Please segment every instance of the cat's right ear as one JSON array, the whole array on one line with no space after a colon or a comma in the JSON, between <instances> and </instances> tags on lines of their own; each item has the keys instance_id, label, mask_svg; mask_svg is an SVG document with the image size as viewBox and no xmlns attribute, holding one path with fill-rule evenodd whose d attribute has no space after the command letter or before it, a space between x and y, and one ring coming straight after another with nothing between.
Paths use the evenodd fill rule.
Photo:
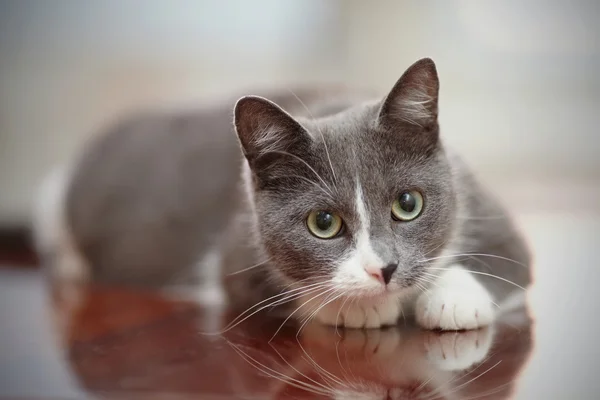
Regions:
<instances>
[{"instance_id":1,"label":"cat's right ear","mask_svg":"<svg viewBox=\"0 0 600 400\"><path fill-rule=\"evenodd\" d=\"M437 128L439 81L435 63L430 58L424 58L411 65L397 82L384 101L380 110L379 119L380 123L392 126L399 124L407 124L431 130Z\"/></svg>"},{"instance_id":2,"label":"cat's right ear","mask_svg":"<svg viewBox=\"0 0 600 400\"><path fill-rule=\"evenodd\" d=\"M245 96L238 100L234 108L234 125L245 156L251 164L263 155L275 155L291 150L295 147L306 142L309 136L304 128L294 118L273 102L258 96Z\"/></svg>"}]
</instances>

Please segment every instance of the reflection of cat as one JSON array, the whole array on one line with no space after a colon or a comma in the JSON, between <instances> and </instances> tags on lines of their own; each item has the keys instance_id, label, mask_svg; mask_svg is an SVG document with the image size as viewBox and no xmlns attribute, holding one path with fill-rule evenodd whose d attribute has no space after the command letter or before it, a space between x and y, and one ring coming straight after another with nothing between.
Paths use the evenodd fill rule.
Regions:
<instances>
[{"instance_id":1,"label":"reflection of cat","mask_svg":"<svg viewBox=\"0 0 600 400\"><path fill-rule=\"evenodd\" d=\"M352 399L436 399L491 398L506 398L521 367L528 357L531 345L531 333L529 329L529 320L522 311L519 326L505 324L502 320L493 327L461 332L430 332L400 327L381 330L354 330L338 331L313 324L307 325L301 336L294 356L279 350L277 345L261 354L249 347L240 355L250 362L260 359L261 365L253 364L257 370L280 378L272 381L271 390L272 397Z\"/></svg>"},{"instance_id":2,"label":"reflection of cat","mask_svg":"<svg viewBox=\"0 0 600 400\"><path fill-rule=\"evenodd\" d=\"M60 346L80 387L94 395L129 398L144 397L156 392L159 397L259 399L268 398L301 398L378 399L395 398L434 399L506 398L520 369L529 355L532 343L530 322L523 310L501 316L492 327L462 332L439 332L423 331L410 324L378 330L348 330L325 327L315 322L307 324L299 333L296 326L281 326L281 321L260 315L247 320L226 332L222 337L202 335L198 331L206 331L209 311L191 303L171 302L151 292L98 287L79 292L77 306L69 295L56 297L55 310ZM232 313L222 317L224 323L236 314Z\"/></svg>"},{"instance_id":3,"label":"reflection of cat","mask_svg":"<svg viewBox=\"0 0 600 400\"><path fill-rule=\"evenodd\" d=\"M484 192L466 168L440 141L438 123L438 77L434 62L425 58L408 69L385 98L358 103L338 94L329 104L326 96L304 96L311 111L289 113L263 97L246 96L238 101L234 110L235 137L227 107L176 116L152 115L128 122L94 142L72 167L72 175L64 182L64 203L58 202L67 222L62 244L46 249L78 255L66 258L90 265L87 272L94 280L158 285L193 281L194 263L202 258L204 279L218 276L217 265L222 264L224 274L240 273L241 286L229 287L230 299L251 305L273 296L271 303L294 305L289 316L314 318L325 324L359 328L373 328L396 324L401 314L416 311L416 319L424 328L469 329L488 325L495 318L495 306L511 291L529 284L528 253L503 210ZM46 229L38 230L41 245L47 243ZM205 282L214 298L217 284L209 280Z\"/></svg>"}]
</instances>

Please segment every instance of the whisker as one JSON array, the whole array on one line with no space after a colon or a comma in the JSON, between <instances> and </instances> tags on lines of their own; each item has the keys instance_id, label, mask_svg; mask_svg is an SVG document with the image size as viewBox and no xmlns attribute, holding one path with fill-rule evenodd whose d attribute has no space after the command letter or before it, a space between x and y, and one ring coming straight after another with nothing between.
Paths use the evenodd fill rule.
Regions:
<instances>
[{"instance_id":1,"label":"whisker","mask_svg":"<svg viewBox=\"0 0 600 400\"><path fill-rule=\"evenodd\" d=\"M496 275L478 271L474 271L466 269L464 270L470 273L491 277L492 277L510 284L524 291L528 290L524 287L514 282ZM450 268L444 268L428 267L429 269L444 270L450 270Z\"/></svg>"},{"instance_id":2,"label":"whisker","mask_svg":"<svg viewBox=\"0 0 600 400\"><path fill-rule=\"evenodd\" d=\"M276 295L262 301L254 305L239 315L221 331L215 334L222 334L232 329L257 313L269 307L286 303L298 298L304 295L313 293L328 285L322 283L315 287L302 288L291 290L288 292ZM285 296L280 299L262 306L250 314L239 320L245 314L261 304L280 296ZM295 292L290 295L290 292Z\"/></svg>"},{"instance_id":3,"label":"whisker","mask_svg":"<svg viewBox=\"0 0 600 400\"><path fill-rule=\"evenodd\" d=\"M326 396L330 394L330 390L314 386L302 381L285 375L261 363L246 353L234 344L228 341L230 345L238 355L252 366L264 374L293 387L313 393Z\"/></svg>"},{"instance_id":4,"label":"whisker","mask_svg":"<svg viewBox=\"0 0 600 400\"><path fill-rule=\"evenodd\" d=\"M507 386L515 382L512 380L508 382L507 382L487 391L482 392L473 396L463 398L462 400L471 400L480 399L480 398L489 396L497 393L501 391Z\"/></svg>"},{"instance_id":5,"label":"whisker","mask_svg":"<svg viewBox=\"0 0 600 400\"><path fill-rule=\"evenodd\" d=\"M453 388L453 390L444 394L447 396L452 393L456 392L461 388L471 383L485 374L493 369L497 366L503 361L499 360L498 362L473 378Z\"/></svg>"},{"instance_id":6,"label":"whisker","mask_svg":"<svg viewBox=\"0 0 600 400\"><path fill-rule=\"evenodd\" d=\"M343 308L346 303L350 297L347 296L343 303L341 305L336 316L336 321L335 332L340 338L341 336L338 331L339 321L340 315Z\"/></svg>"},{"instance_id":7,"label":"whisker","mask_svg":"<svg viewBox=\"0 0 600 400\"><path fill-rule=\"evenodd\" d=\"M339 345L340 341L336 341L335 350L336 348L336 355L340 369L341 370L344 377L345 380L346 378L346 381L349 381L347 372L345 368L342 364L339 353ZM336 327L336 334L337 332L337 325Z\"/></svg>"},{"instance_id":8,"label":"whisker","mask_svg":"<svg viewBox=\"0 0 600 400\"><path fill-rule=\"evenodd\" d=\"M300 327L296 335L297 340L302 330L307 323L324 307L343 296L344 292L336 295L336 292L334 290L332 297L330 294L331 299L326 298L317 309L308 316Z\"/></svg>"},{"instance_id":9,"label":"whisker","mask_svg":"<svg viewBox=\"0 0 600 400\"><path fill-rule=\"evenodd\" d=\"M247 271L258 267L263 265L270 261L271 260L267 260L249 267L245 268L241 270L236 271L229 274L226 276L231 276L239 274Z\"/></svg>"},{"instance_id":10,"label":"whisker","mask_svg":"<svg viewBox=\"0 0 600 400\"><path fill-rule=\"evenodd\" d=\"M449 239L445 241L444 241L435 247L424 254L423 253L423 257L428 256L426 255L430 254L441 247L449 243L453 239Z\"/></svg>"},{"instance_id":11,"label":"whisker","mask_svg":"<svg viewBox=\"0 0 600 400\"><path fill-rule=\"evenodd\" d=\"M489 264L484 261L473 256L468 256L468 258L479 263L480 264L488 268L488 270L493 271L493 268Z\"/></svg>"},{"instance_id":12,"label":"whisker","mask_svg":"<svg viewBox=\"0 0 600 400\"><path fill-rule=\"evenodd\" d=\"M235 323L238 319L242 317L248 312L249 312L256 307L264 303L268 302L272 300L280 297L284 298L289 295L296 294L305 290L320 286L321 285L327 285L324 283L316 283L314 284L308 285L298 288L287 290L283 292L270 297L259 302L253 305L245 311L238 315L235 319L230 322L230 324ZM271 305L270 303L267 307Z\"/></svg>"},{"instance_id":13,"label":"whisker","mask_svg":"<svg viewBox=\"0 0 600 400\"><path fill-rule=\"evenodd\" d=\"M334 181L337 185L337 179L332 163L328 149L325 139L325 138L321 130L317 124L317 129L323 141L324 146L325 150L331 170L332 173L334 178ZM312 113L303 101L290 89L288 89L293 96L294 96L307 112L312 120L315 121L314 115Z\"/></svg>"},{"instance_id":14,"label":"whisker","mask_svg":"<svg viewBox=\"0 0 600 400\"><path fill-rule=\"evenodd\" d=\"M426 272L423 272L424 275L428 275L429 277L438 278L438 276L433 274L430 274ZM440 287L438 283L432 280L428 280L426 281L437 286L438 287ZM490 300L491 303L499 309L500 309L500 306L496 303L494 301Z\"/></svg>"},{"instance_id":15,"label":"whisker","mask_svg":"<svg viewBox=\"0 0 600 400\"><path fill-rule=\"evenodd\" d=\"M333 196L333 192L331 188L317 172L308 163L301 158L300 157L288 152L276 150L271 150L261 154L264 155L272 153L286 155L296 159L301 162L308 168L312 171L321 182L328 190L329 191L331 196Z\"/></svg>"},{"instance_id":16,"label":"whisker","mask_svg":"<svg viewBox=\"0 0 600 400\"><path fill-rule=\"evenodd\" d=\"M480 253L461 253L457 254L449 255L444 255L430 258L417 261L419 262L428 262L439 259L457 257L466 256L483 257L487 257L499 259L517 264L526 268L528 268L528 266L515 260L505 257L492 254Z\"/></svg>"},{"instance_id":17,"label":"whisker","mask_svg":"<svg viewBox=\"0 0 600 400\"><path fill-rule=\"evenodd\" d=\"M270 347L274 350L285 363L297 373L305 378L319 386L323 387L326 390L333 390L333 387L328 387L325 383L321 383L316 381L300 371L295 367L288 361L283 356L272 343L269 343Z\"/></svg>"},{"instance_id":18,"label":"whisker","mask_svg":"<svg viewBox=\"0 0 600 400\"><path fill-rule=\"evenodd\" d=\"M340 380L340 378L324 368L313 359L308 353L302 345L297 335L296 339L299 346L312 365L318 370L322 372L328 379L339 385L343 387L348 387L344 382Z\"/></svg>"},{"instance_id":19,"label":"whisker","mask_svg":"<svg viewBox=\"0 0 600 400\"><path fill-rule=\"evenodd\" d=\"M317 294L306 301L299 306L291 313L289 315L283 322L273 335L269 341L269 343L274 339L279 332L287 322L294 314L311 301L323 295L332 291L336 290L336 288L329 288L324 291Z\"/></svg>"}]
</instances>

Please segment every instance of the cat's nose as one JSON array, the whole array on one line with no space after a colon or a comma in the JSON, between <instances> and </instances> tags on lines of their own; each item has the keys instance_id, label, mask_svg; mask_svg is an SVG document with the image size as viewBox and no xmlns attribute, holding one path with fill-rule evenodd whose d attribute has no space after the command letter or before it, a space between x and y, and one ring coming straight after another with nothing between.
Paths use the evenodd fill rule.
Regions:
<instances>
[{"instance_id":1,"label":"cat's nose","mask_svg":"<svg viewBox=\"0 0 600 400\"><path fill-rule=\"evenodd\" d=\"M396 270L398 266L397 262L392 264L389 264L385 267L381 269L383 279L386 285L390 282L391 279L393 274Z\"/></svg>"},{"instance_id":2,"label":"cat's nose","mask_svg":"<svg viewBox=\"0 0 600 400\"><path fill-rule=\"evenodd\" d=\"M396 270L399 264L395 263L393 264L389 264L382 268L368 268L370 267L365 268L368 274L380 281L382 283L386 285L390 282L393 274Z\"/></svg>"}]
</instances>

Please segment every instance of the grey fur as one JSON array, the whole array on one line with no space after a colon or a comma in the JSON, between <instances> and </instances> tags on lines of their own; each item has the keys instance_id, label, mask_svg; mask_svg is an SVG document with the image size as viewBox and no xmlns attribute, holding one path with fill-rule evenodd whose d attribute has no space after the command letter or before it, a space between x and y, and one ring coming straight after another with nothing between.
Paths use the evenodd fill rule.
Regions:
<instances>
[{"instance_id":1,"label":"grey fur","mask_svg":"<svg viewBox=\"0 0 600 400\"><path fill-rule=\"evenodd\" d=\"M215 245L222 251L224 276L259 263L265 263L239 275L229 286L231 296L245 303L265 297L265 292L277 292L283 283L331 274L333 266L353 248L357 224L354 205L357 181L362 187L371 223L371 240L376 253L387 262L400 264L392 280L404 287L412 286L429 264L421 260L448 252L494 255L449 257L447 263L459 262L472 270L493 274L525 287L530 282L529 253L506 213L482 188L458 157L446 149L439 137L437 118L438 76L432 60L421 60L406 71L385 100L355 102L356 93L341 88L299 91L298 98L289 92L265 94L271 101L257 97L245 97L236 103L234 124L240 141L233 132L231 117L232 104L180 114L149 114L131 118L95 140L80 157L68 192L66 210L75 244L91 265L94 280L149 285L197 281L194 264ZM329 240L317 239L308 232L304 223L309 212L316 209L334 210L344 218L344 234ZM404 223L392 220L389 208L402 189L420 189L426 198L424 212L416 220ZM501 280L480 276L497 300L515 288Z\"/></svg>"}]
</instances>

